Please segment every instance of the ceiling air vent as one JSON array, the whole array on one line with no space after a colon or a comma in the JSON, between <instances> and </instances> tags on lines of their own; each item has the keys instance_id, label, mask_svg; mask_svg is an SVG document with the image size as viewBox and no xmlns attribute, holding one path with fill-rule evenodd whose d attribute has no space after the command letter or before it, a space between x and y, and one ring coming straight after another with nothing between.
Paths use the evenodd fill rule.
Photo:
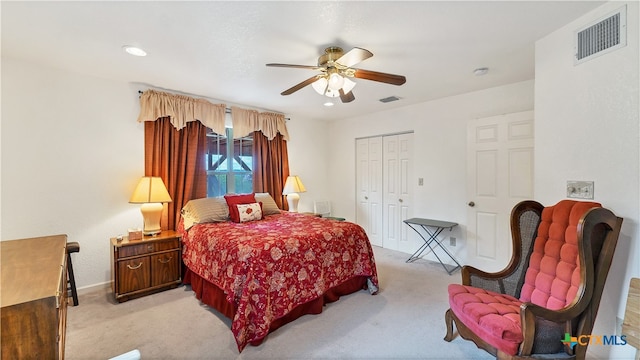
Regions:
<instances>
[{"instance_id":1,"label":"ceiling air vent","mask_svg":"<svg viewBox=\"0 0 640 360\"><path fill-rule=\"evenodd\" d=\"M590 23L579 29L575 33L575 59L574 64L577 65L593 58L599 56L626 46L626 4L625 6L602 18Z\"/></svg>"},{"instance_id":2,"label":"ceiling air vent","mask_svg":"<svg viewBox=\"0 0 640 360\"><path fill-rule=\"evenodd\" d=\"M399 97L395 96L388 96L390 97L383 98L379 100L380 102L385 103L396 101L400 99Z\"/></svg>"}]
</instances>

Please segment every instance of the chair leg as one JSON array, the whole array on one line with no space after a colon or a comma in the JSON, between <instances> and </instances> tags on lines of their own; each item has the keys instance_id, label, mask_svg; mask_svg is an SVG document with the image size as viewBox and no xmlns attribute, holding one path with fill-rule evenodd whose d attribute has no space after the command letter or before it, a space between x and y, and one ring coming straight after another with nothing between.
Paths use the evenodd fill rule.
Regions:
<instances>
[{"instance_id":1,"label":"chair leg","mask_svg":"<svg viewBox=\"0 0 640 360\"><path fill-rule=\"evenodd\" d=\"M79 302L78 299L76 285L71 258L71 254L67 254L67 263L68 277L68 281L70 284L71 291L73 300L73 306L77 306Z\"/></svg>"},{"instance_id":2,"label":"chair leg","mask_svg":"<svg viewBox=\"0 0 640 360\"><path fill-rule=\"evenodd\" d=\"M445 322L447 330L447 334L444 338L445 341L449 342L453 340L455 336L453 332L453 322L452 313L451 315L452 310L448 309L445 314Z\"/></svg>"}]
</instances>

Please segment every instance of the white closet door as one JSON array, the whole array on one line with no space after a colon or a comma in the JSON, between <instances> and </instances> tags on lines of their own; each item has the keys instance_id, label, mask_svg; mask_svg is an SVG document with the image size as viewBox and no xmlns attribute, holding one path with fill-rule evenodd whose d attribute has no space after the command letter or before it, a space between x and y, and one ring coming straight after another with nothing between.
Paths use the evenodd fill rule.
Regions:
<instances>
[{"instance_id":1,"label":"white closet door","mask_svg":"<svg viewBox=\"0 0 640 360\"><path fill-rule=\"evenodd\" d=\"M408 245L408 228L402 221L410 217L412 201L412 171L413 133L383 136L383 215L383 228L384 234L383 247L406 252L412 251Z\"/></svg>"},{"instance_id":2,"label":"white closet door","mask_svg":"<svg viewBox=\"0 0 640 360\"><path fill-rule=\"evenodd\" d=\"M382 137L356 139L356 149L357 153L356 160L357 164L356 173L357 182L356 186L357 196L357 200L356 222L364 228L372 245L383 246L382 215Z\"/></svg>"}]
</instances>

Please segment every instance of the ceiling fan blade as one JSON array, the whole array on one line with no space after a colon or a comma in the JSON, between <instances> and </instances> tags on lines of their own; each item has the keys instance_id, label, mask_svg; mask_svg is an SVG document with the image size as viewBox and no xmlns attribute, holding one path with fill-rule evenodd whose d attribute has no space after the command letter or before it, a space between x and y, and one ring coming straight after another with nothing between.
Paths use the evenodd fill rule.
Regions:
<instances>
[{"instance_id":1,"label":"ceiling fan blade","mask_svg":"<svg viewBox=\"0 0 640 360\"><path fill-rule=\"evenodd\" d=\"M404 76L386 73L377 72L368 70L357 69L353 69L354 71L354 77L369 80L381 82L396 85L401 85L405 83L406 79Z\"/></svg>"},{"instance_id":2,"label":"ceiling fan blade","mask_svg":"<svg viewBox=\"0 0 640 360\"><path fill-rule=\"evenodd\" d=\"M314 76L282 92L281 95L286 96L284 95L289 95L301 89L314 82L318 79L318 76Z\"/></svg>"},{"instance_id":3,"label":"ceiling fan blade","mask_svg":"<svg viewBox=\"0 0 640 360\"><path fill-rule=\"evenodd\" d=\"M353 96L353 91L349 91L351 92L345 94L343 88L339 89L339 92L341 100L344 103L348 103L354 100L355 98L354 94Z\"/></svg>"},{"instance_id":4,"label":"ceiling fan blade","mask_svg":"<svg viewBox=\"0 0 640 360\"><path fill-rule=\"evenodd\" d=\"M346 67L350 67L373 56L371 52L365 49L355 47L335 61L336 62Z\"/></svg>"},{"instance_id":5,"label":"ceiling fan blade","mask_svg":"<svg viewBox=\"0 0 640 360\"><path fill-rule=\"evenodd\" d=\"M265 66L272 67L281 67L294 68L309 69L316 70L325 69L322 67L306 65L299 65L285 64L273 63L269 63Z\"/></svg>"}]
</instances>

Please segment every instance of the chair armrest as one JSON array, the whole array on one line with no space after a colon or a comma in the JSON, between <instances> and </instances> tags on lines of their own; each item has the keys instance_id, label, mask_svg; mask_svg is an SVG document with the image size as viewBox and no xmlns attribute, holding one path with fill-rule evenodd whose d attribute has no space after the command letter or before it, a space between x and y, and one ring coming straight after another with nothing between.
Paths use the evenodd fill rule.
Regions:
<instances>
[{"instance_id":1,"label":"chair armrest","mask_svg":"<svg viewBox=\"0 0 640 360\"><path fill-rule=\"evenodd\" d=\"M464 265L461 270L462 282L463 285L473 286L471 283L471 275L476 276L483 279L490 280L497 280L503 276L502 271L497 273L489 273L469 265Z\"/></svg>"},{"instance_id":2,"label":"chair armrest","mask_svg":"<svg viewBox=\"0 0 640 360\"><path fill-rule=\"evenodd\" d=\"M526 356L531 355L533 348L536 330L536 319L540 318L557 323L565 323L565 327L584 310L584 306L580 301L576 301L569 306L559 310L551 310L532 303L521 303L520 308L521 328L524 339L520 347L520 355Z\"/></svg>"}]
</instances>

